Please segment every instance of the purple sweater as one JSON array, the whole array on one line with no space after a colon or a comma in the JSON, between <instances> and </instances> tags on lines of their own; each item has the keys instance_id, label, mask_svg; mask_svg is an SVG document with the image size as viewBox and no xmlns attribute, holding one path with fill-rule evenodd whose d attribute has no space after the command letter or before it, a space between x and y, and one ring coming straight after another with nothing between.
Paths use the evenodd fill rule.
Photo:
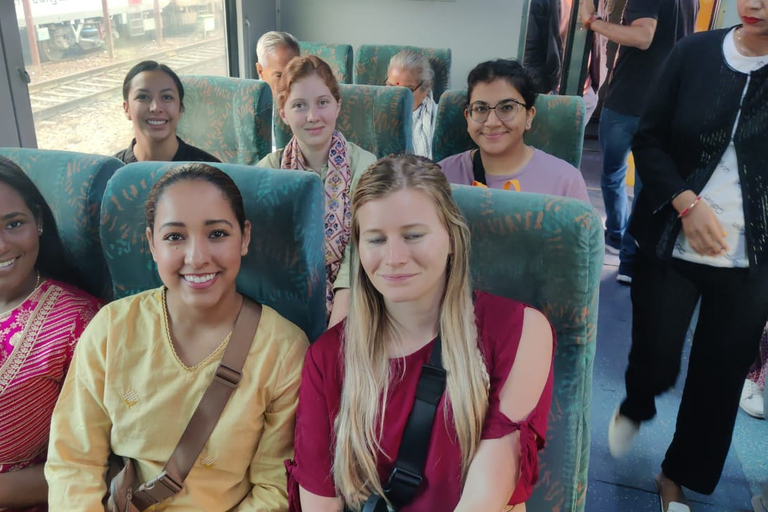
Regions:
<instances>
[{"instance_id":1,"label":"purple sweater","mask_svg":"<svg viewBox=\"0 0 768 512\"><path fill-rule=\"evenodd\" d=\"M585 182L579 170L563 160L534 148L534 153L530 160L525 166L515 173L502 176L486 174L487 187L503 189L505 183L510 180L517 180L520 191L569 197L581 200L590 204ZM474 180L471 150L450 157L438 162L450 183L472 185Z\"/></svg>"}]
</instances>

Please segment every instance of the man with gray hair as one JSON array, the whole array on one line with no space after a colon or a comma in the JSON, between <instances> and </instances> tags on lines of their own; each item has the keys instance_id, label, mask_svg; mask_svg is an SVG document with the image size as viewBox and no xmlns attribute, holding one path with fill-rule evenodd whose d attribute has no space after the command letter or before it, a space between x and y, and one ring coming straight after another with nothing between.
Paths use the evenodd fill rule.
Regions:
<instances>
[{"instance_id":1,"label":"man with gray hair","mask_svg":"<svg viewBox=\"0 0 768 512\"><path fill-rule=\"evenodd\" d=\"M389 65L386 86L403 86L411 90L413 94L413 140L414 154L432 158L432 139L437 108L433 98L432 89L434 81L434 73L426 56L413 50L404 49L391 58Z\"/></svg>"},{"instance_id":2,"label":"man with gray hair","mask_svg":"<svg viewBox=\"0 0 768 512\"><path fill-rule=\"evenodd\" d=\"M276 95L277 84L282 74L283 70L289 61L300 54L299 44L295 37L286 32L271 31L262 35L258 40L256 49L257 59L256 68L259 78L269 84L272 90L273 99Z\"/></svg>"}]
</instances>

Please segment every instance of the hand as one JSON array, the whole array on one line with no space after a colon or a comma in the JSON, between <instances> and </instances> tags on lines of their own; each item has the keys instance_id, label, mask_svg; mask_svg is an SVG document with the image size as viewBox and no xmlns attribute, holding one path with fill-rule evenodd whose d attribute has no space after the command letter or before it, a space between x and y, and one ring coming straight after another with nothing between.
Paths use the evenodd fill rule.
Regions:
<instances>
[{"instance_id":1,"label":"hand","mask_svg":"<svg viewBox=\"0 0 768 512\"><path fill-rule=\"evenodd\" d=\"M579 13L582 24L586 24L595 12L595 6L593 0L580 0L580 4Z\"/></svg>"},{"instance_id":2,"label":"hand","mask_svg":"<svg viewBox=\"0 0 768 512\"><path fill-rule=\"evenodd\" d=\"M691 209L682 219L682 225L684 233L692 249L701 255L708 256L715 256L727 253L729 249L725 241L725 233L713 210L705 201L701 200L698 204Z\"/></svg>"}]
</instances>

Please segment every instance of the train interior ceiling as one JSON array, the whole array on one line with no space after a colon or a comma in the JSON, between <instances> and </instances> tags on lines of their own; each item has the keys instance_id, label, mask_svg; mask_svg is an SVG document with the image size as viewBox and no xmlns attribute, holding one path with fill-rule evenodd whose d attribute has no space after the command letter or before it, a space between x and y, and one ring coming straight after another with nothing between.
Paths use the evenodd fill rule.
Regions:
<instances>
[{"instance_id":1,"label":"train interior ceiling","mask_svg":"<svg viewBox=\"0 0 768 512\"><path fill-rule=\"evenodd\" d=\"M33 147L110 155L126 146L133 134L122 107L122 80L127 70L140 60L153 59L167 64L179 74L255 78L255 48L258 37L269 30L286 30L302 41L351 45L354 52L362 44L388 44L451 49L448 89L463 89L468 71L480 61L501 57L521 59L524 49L530 0L274 0L81 0L0 0L0 40L3 71L0 75L0 147ZM617 256L606 253L600 291L600 311L593 382L589 484L586 497L586 511L644 512L659 509L652 479L674 430L674 420L683 382L659 401L659 416L643 434L642 447L631 461L616 462L608 456L607 421L623 392L623 374L630 338L631 309L628 289L615 283ZM740 412L731 450L720 485L712 496L691 496L696 511L751 511L750 498L768 476L768 423L755 420ZM563 0L565 36L560 94L580 94L586 71L586 32L577 20L578 1ZM601 157L592 126L588 127L581 167L593 206L606 217L600 189ZM737 23L734 0L701 0L701 11L707 14L706 27L726 27Z\"/></svg>"}]
</instances>

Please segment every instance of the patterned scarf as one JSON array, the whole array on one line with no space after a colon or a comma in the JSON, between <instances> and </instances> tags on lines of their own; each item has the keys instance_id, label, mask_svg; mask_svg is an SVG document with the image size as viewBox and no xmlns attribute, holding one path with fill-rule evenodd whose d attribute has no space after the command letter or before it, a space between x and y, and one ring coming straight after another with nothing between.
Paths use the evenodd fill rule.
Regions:
<instances>
[{"instance_id":1,"label":"patterned scarf","mask_svg":"<svg viewBox=\"0 0 768 512\"><path fill-rule=\"evenodd\" d=\"M327 314L330 314L333 302L333 284L339 271L344 251L350 239L351 229L351 172L347 152L347 141L341 133L334 131L332 135L328 161L328 168L324 182L325 200L324 226L326 274L326 300ZM294 136L285 148L281 161L281 169L307 170L306 162L299 146L297 138Z\"/></svg>"}]
</instances>

